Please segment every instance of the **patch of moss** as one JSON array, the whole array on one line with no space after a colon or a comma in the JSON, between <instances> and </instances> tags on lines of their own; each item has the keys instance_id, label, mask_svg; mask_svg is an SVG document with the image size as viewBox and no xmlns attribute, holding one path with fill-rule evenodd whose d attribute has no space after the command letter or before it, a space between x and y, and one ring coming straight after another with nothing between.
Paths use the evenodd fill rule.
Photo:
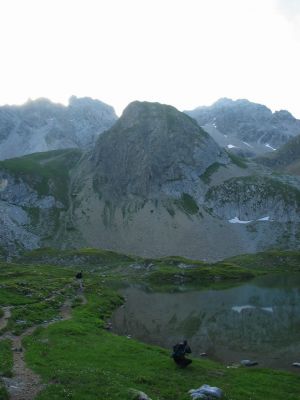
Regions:
<instances>
[{"instance_id":1,"label":"patch of moss","mask_svg":"<svg viewBox=\"0 0 300 400\"><path fill-rule=\"evenodd\" d=\"M9 400L9 395L4 386L3 382L2 382L0 378L0 399L3 400Z\"/></svg>"},{"instance_id":2,"label":"patch of moss","mask_svg":"<svg viewBox=\"0 0 300 400\"><path fill-rule=\"evenodd\" d=\"M33 226L37 226L39 222L40 218L40 208L36 207L24 207L30 219L30 224Z\"/></svg>"},{"instance_id":3,"label":"patch of moss","mask_svg":"<svg viewBox=\"0 0 300 400\"><path fill-rule=\"evenodd\" d=\"M201 180L205 183L208 184L211 182L211 178L214 173L217 172L220 167L225 165L217 162L215 162L206 169L204 173L200 176Z\"/></svg>"},{"instance_id":4,"label":"patch of moss","mask_svg":"<svg viewBox=\"0 0 300 400\"><path fill-rule=\"evenodd\" d=\"M230 152L227 152L228 155L232 163L239 167L244 169L248 168L246 161L246 160L241 157L238 156Z\"/></svg>"},{"instance_id":5,"label":"patch of moss","mask_svg":"<svg viewBox=\"0 0 300 400\"><path fill-rule=\"evenodd\" d=\"M187 193L183 193L180 199L175 201L175 204L187 214L190 215L194 215L198 213L199 209L199 208L194 198L188 194Z\"/></svg>"}]
</instances>

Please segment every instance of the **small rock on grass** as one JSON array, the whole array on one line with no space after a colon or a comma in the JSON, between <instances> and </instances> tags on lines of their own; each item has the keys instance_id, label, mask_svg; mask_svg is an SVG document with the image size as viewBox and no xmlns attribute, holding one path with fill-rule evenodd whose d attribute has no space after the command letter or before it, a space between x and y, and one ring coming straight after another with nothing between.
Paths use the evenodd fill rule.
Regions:
<instances>
[{"instance_id":1,"label":"small rock on grass","mask_svg":"<svg viewBox=\"0 0 300 400\"><path fill-rule=\"evenodd\" d=\"M132 400L150 400L152 399L148 397L148 395L141 391L134 389L130 389L129 391L132 396Z\"/></svg>"},{"instance_id":2,"label":"small rock on grass","mask_svg":"<svg viewBox=\"0 0 300 400\"><path fill-rule=\"evenodd\" d=\"M22 352L23 351L22 347L18 348L13 348L13 351L18 352Z\"/></svg>"},{"instance_id":3,"label":"small rock on grass","mask_svg":"<svg viewBox=\"0 0 300 400\"><path fill-rule=\"evenodd\" d=\"M244 366L249 367L253 366L258 365L258 362L257 361L247 360L242 360L241 359L240 364Z\"/></svg>"},{"instance_id":4,"label":"small rock on grass","mask_svg":"<svg viewBox=\"0 0 300 400\"><path fill-rule=\"evenodd\" d=\"M192 398L193 400L200 399L206 400L217 399L221 399L223 396L223 392L220 388L211 386L206 384L203 385L197 389L192 389L188 392Z\"/></svg>"},{"instance_id":5,"label":"small rock on grass","mask_svg":"<svg viewBox=\"0 0 300 400\"><path fill-rule=\"evenodd\" d=\"M299 367L300 369L300 362L294 362L292 365L295 367Z\"/></svg>"}]
</instances>

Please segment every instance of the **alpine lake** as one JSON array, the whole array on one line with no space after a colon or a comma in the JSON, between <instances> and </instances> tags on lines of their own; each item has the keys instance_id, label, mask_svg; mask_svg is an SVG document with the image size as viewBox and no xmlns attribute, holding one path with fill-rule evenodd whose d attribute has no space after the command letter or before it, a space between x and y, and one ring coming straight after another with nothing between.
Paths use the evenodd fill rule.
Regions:
<instances>
[{"instance_id":1,"label":"alpine lake","mask_svg":"<svg viewBox=\"0 0 300 400\"><path fill-rule=\"evenodd\" d=\"M112 316L111 321L113 332L148 343L157 345L170 349L171 355L172 345L186 338L192 350L192 357L206 356L211 359L221 362L231 368L236 367L241 361L246 359L258 362L258 366L300 372L300 369L292 366L293 362L300 362L300 273L284 274L279 273L257 277L253 280L225 288L223 286L211 288L191 287L181 285L168 292L154 291L142 285L129 285L119 291L125 299L124 305L117 309Z\"/></svg>"}]
</instances>

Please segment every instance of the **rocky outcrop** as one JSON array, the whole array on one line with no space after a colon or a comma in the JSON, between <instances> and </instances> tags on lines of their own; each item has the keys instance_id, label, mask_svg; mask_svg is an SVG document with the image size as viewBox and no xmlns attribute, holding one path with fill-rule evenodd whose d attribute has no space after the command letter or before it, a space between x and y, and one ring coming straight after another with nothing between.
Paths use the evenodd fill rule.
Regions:
<instances>
[{"instance_id":1,"label":"rocky outcrop","mask_svg":"<svg viewBox=\"0 0 300 400\"><path fill-rule=\"evenodd\" d=\"M191 111L187 111L187 114L196 119L200 126L204 127L220 145L232 151L249 157L276 150L292 138L300 133L300 121L295 118L287 111L283 110L272 113L266 106L254 103L247 100L238 100L234 101L230 99L225 98L219 100L211 106L207 107L199 107Z\"/></svg>"},{"instance_id":2,"label":"rocky outcrop","mask_svg":"<svg viewBox=\"0 0 300 400\"><path fill-rule=\"evenodd\" d=\"M275 179L264 176L248 176L244 177L232 178L223 182L222 184L210 188L206 194L206 204L212 211L212 213L222 219L234 222L235 217L237 222L267 221L288 222L300 222L300 191L296 188Z\"/></svg>"},{"instance_id":3,"label":"rocky outcrop","mask_svg":"<svg viewBox=\"0 0 300 400\"><path fill-rule=\"evenodd\" d=\"M66 150L39 154L0 162L0 248L4 249L5 254L11 255L16 254L23 250L29 250L50 244L55 245L60 224L64 224L64 215L69 205L69 172L80 157L81 153L77 150Z\"/></svg>"},{"instance_id":4,"label":"rocky outcrop","mask_svg":"<svg viewBox=\"0 0 300 400\"><path fill-rule=\"evenodd\" d=\"M216 162L226 165L231 161L225 152L212 140L210 136L197 125L194 120L179 112L173 107L156 103L134 102L127 107L122 116L112 129L103 134L99 138L91 158L94 181L109 201L113 197L118 198L133 195L148 199L162 193L167 196L180 197L183 192L201 197L201 182L198 177L203 174L209 166Z\"/></svg>"},{"instance_id":5,"label":"rocky outcrop","mask_svg":"<svg viewBox=\"0 0 300 400\"><path fill-rule=\"evenodd\" d=\"M17 204L22 207L35 207L41 209L45 209L50 208L55 206L59 208L63 208L63 205L60 201L56 200L54 196L48 196L46 195L41 197L37 191L33 189L33 187L21 179L14 176L9 173L2 170L0 173L0 201L10 204Z\"/></svg>"},{"instance_id":6,"label":"rocky outcrop","mask_svg":"<svg viewBox=\"0 0 300 400\"><path fill-rule=\"evenodd\" d=\"M77 98L74 96L70 98L68 107L62 105L53 103L46 99L41 99L33 101L29 101L25 104L21 106L4 106L0 107L0 159L6 159L20 156L32 153L51 150L69 148L89 148L94 144L98 135L113 125L117 118L113 108L100 101L87 98Z\"/></svg>"},{"instance_id":7,"label":"rocky outcrop","mask_svg":"<svg viewBox=\"0 0 300 400\"><path fill-rule=\"evenodd\" d=\"M22 207L11 205L4 202L0 201L0 222L1 226L0 235L0 245L5 251L5 255L17 254L19 250L25 249L30 250L39 247L40 243L40 239L39 235L32 233L28 228L29 222L30 224L30 219L28 215Z\"/></svg>"},{"instance_id":8,"label":"rocky outcrop","mask_svg":"<svg viewBox=\"0 0 300 400\"><path fill-rule=\"evenodd\" d=\"M273 169L280 172L295 175L300 175L300 134L290 140L284 145L279 149L270 154L256 158L256 162L260 163Z\"/></svg>"}]
</instances>

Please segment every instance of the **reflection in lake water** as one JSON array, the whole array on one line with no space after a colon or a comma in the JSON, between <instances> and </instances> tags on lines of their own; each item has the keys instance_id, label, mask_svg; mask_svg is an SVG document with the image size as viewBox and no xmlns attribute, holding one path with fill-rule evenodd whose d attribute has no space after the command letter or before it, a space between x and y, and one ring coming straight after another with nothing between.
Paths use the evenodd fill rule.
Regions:
<instances>
[{"instance_id":1,"label":"reflection in lake water","mask_svg":"<svg viewBox=\"0 0 300 400\"><path fill-rule=\"evenodd\" d=\"M261 366L289 369L292 363L300 360L300 274L287 275L264 276L237 287L224 290L198 290L176 293L154 293L132 286L121 291L126 298L126 305L115 312L112 318L113 330L121 335L128 335L145 342L159 345L170 349L175 342L184 338L188 340L196 357L205 351L212 358L228 364L238 362L242 359L256 359Z\"/></svg>"}]
</instances>

